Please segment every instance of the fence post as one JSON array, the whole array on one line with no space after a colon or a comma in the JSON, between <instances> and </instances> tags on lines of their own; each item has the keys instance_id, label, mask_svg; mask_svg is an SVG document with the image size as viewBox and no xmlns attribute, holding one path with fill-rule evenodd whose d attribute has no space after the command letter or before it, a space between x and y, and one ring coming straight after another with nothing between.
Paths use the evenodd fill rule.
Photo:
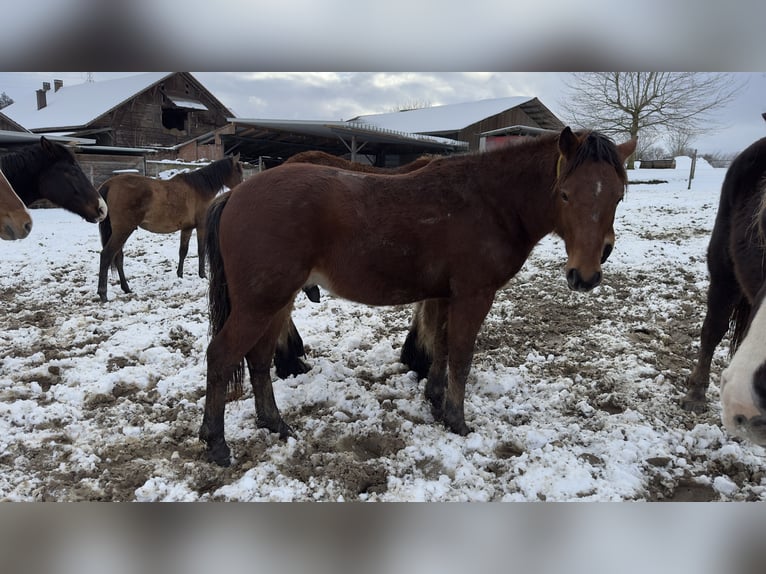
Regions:
<instances>
[{"instance_id":1,"label":"fence post","mask_svg":"<svg viewBox=\"0 0 766 574\"><path fill-rule=\"evenodd\" d=\"M691 189L691 183L694 177L697 157L697 151L696 148L693 152L691 164L690 169L689 179L687 189Z\"/></svg>"}]
</instances>

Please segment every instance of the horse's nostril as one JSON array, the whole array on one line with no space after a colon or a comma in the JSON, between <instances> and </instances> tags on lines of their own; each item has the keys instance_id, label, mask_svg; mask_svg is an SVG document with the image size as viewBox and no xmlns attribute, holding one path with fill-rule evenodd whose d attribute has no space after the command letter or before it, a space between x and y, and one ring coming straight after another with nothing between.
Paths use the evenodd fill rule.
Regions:
<instances>
[{"instance_id":1,"label":"horse's nostril","mask_svg":"<svg viewBox=\"0 0 766 574\"><path fill-rule=\"evenodd\" d=\"M743 415L740 414L733 417L733 421L735 425L740 427L746 425L748 418Z\"/></svg>"}]
</instances>

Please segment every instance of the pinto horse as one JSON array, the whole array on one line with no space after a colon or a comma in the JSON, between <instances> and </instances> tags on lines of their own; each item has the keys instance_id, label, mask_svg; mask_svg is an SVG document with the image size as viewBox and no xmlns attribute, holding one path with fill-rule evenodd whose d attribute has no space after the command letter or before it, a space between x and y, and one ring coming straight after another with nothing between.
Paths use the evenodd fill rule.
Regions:
<instances>
[{"instance_id":1,"label":"pinto horse","mask_svg":"<svg viewBox=\"0 0 766 574\"><path fill-rule=\"evenodd\" d=\"M71 150L60 144L41 137L39 143L23 147L0 158L0 168L21 200L28 206L39 199L45 199L62 208L79 215L88 222L95 223L102 221L107 216L107 206L82 170Z\"/></svg>"},{"instance_id":2,"label":"pinto horse","mask_svg":"<svg viewBox=\"0 0 766 574\"><path fill-rule=\"evenodd\" d=\"M124 259L123 246L131 234L139 227L154 233L172 233L181 230L177 276L183 277L183 266L192 232L196 229L199 260L199 277L205 277L204 239L206 211L218 192L225 186L232 189L243 180L243 170L237 155L215 161L192 172L177 174L166 181L135 174L121 174L114 176L103 183L99 191L109 207L109 216L99 225L102 245L97 292L102 302L107 302L107 278L109 266L113 264L118 273L121 288L126 294L131 292L124 273L123 264Z\"/></svg>"},{"instance_id":3,"label":"pinto horse","mask_svg":"<svg viewBox=\"0 0 766 574\"><path fill-rule=\"evenodd\" d=\"M317 284L341 297L369 305L394 305L434 299L441 326L434 342L434 356L425 390L435 418L460 436L471 432L464 419L464 395L476 336L497 292L521 267L537 242L552 231L563 237L567 250L566 280L573 290L586 291L601 283L600 262L605 249L611 249L614 214L628 184L623 162L635 149L635 139L618 145L597 132L574 133L567 127L559 134L539 137L516 146L436 160L410 174L390 175L365 174L310 164L287 164L258 174L214 202L208 213L207 249L210 268L209 306L212 338L207 349L207 379L205 408L199 436L207 444L207 458L223 466L230 464L230 450L224 438L224 415L227 393L240 394L246 363L254 393L257 425L285 437L294 434L277 409L269 370L278 338L290 316L294 298L304 285Z\"/></svg>"},{"instance_id":4,"label":"pinto horse","mask_svg":"<svg viewBox=\"0 0 766 574\"><path fill-rule=\"evenodd\" d=\"M687 382L687 392L681 404L685 409L701 413L706 407L705 395L709 383L710 367L714 349L730 329L733 358L721 378L721 395L724 425L732 434L746 436L761 444L766 444L766 316L763 302L766 285L766 232L766 138L761 138L738 155L727 170L722 186L718 210L707 252L707 263L710 279L707 295L707 311L703 322L697 362Z\"/></svg>"},{"instance_id":5,"label":"pinto horse","mask_svg":"<svg viewBox=\"0 0 766 574\"><path fill-rule=\"evenodd\" d=\"M32 228L32 219L22 200L18 196L13 189L10 183L0 170L0 239L7 240L23 239L29 234Z\"/></svg>"}]
</instances>

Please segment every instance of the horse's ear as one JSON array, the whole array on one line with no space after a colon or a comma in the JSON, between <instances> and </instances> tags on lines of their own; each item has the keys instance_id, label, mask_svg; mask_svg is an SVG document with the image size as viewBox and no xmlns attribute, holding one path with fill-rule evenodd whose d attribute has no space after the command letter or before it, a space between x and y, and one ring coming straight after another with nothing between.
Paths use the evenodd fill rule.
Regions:
<instances>
[{"instance_id":1,"label":"horse's ear","mask_svg":"<svg viewBox=\"0 0 766 574\"><path fill-rule=\"evenodd\" d=\"M630 140L621 144L617 145L617 150L620 158L622 162L625 162L629 156L635 152L637 145L637 138L634 137Z\"/></svg>"},{"instance_id":2,"label":"horse's ear","mask_svg":"<svg viewBox=\"0 0 766 574\"><path fill-rule=\"evenodd\" d=\"M238 153L234 156L233 157L233 161L234 163L238 163L240 160L240 153Z\"/></svg>"},{"instance_id":3,"label":"horse's ear","mask_svg":"<svg viewBox=\"0 0 766 574\"><path fill-rule=\"evenodd\" d=\"M559 136L558 145L560 153L566 158L571 158L574 154L578 147L580 142L576 135L572 131L568 125L562 131Z\"/></svg>"},{"instance_id":4,"label":"horse's ear","mask_svg":"<svg viewBox=\"0 0 766 574\"><path fill-rule=\"evenodd\" d=\"M55 152L54 146L53 146L52 142L43 136L41 136L40 139L40 144L42 148L42 149L51 154Z\"/></svg>"}]
</instances>

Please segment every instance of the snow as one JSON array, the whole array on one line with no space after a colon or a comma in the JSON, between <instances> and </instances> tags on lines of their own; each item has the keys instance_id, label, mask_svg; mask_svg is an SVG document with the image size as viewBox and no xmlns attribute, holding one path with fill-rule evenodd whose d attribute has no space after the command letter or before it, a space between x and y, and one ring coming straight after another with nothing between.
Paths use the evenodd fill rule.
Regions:
<instances>
[{"instance_id":1,"label":"snow","mask_svg":"<svg viewBox=\"0 0 766 574\"><path fill-rule=\"evenodd\" d=\"M766 500L764 449L726 435L721 427L717 377L727 360L725 344L715 352L709 412L698 416L681 410L677 403L696 352L707 284L705 252L725 171L699 161L691 190L687 190L689 158L677 158L676 170L633 170L631 180L667 180L661 184L632 183L615 221L617 244L604 270L605 283L587 295L568 292L562 272L563 242L547 236L497 300L483 328L466 394L466 419L475 431L461 438L433 422L420 382L397 361L409 320L408 308L369 308L323 294L319 305L300 296L293 316L308 348L309 373L273 383L278 406L298 436L284 441L255 427L252 395L227 406L226 435L233 454L232 468L222 469L207 462L197 434L204 404L207 336L206 282L196 275L196 249L190 249L183 279L175 275L179 236L136 231L125 246L125 269L134 294L122 294L114 276L109 279L109 302L101 305L96 294L99 243L98 228L60 209L33 210L34 232L25 241L0 242L0 303L0 500L269 501L608 501L670 499L681 492L702 493L706 500Z\"/></svg>"},{"instance_id":2,"label":"snow","mask_svg":"<svg viewBox=\"0 0 766 574\"><path fill-rule=\"evenodd\" d=\"M434 133L460 130L472 124L520 105L531 100L530 96L516 96L510 97L479 100L479 101L428 107L410 110L378 114L362 115L350 121L370 123L380 128L409 133Z\"/></svg>"},{"instance_id":3,"label":"snow","mask_svg":"<svg viewBox=\"0 0 766 574\"><path fill-rule=\"evenodd\" d=\"M51 89L46 92L46 106L38 110L36 97L23 98L3 109L3 113L20 125L29 130L53 127L70 127L83 126L117 106L129 98L158 82L170 74L169 72L149 72L101 82L89 82L69 86L65 85L57 91Z\"/></svg>"}]
</instances>

